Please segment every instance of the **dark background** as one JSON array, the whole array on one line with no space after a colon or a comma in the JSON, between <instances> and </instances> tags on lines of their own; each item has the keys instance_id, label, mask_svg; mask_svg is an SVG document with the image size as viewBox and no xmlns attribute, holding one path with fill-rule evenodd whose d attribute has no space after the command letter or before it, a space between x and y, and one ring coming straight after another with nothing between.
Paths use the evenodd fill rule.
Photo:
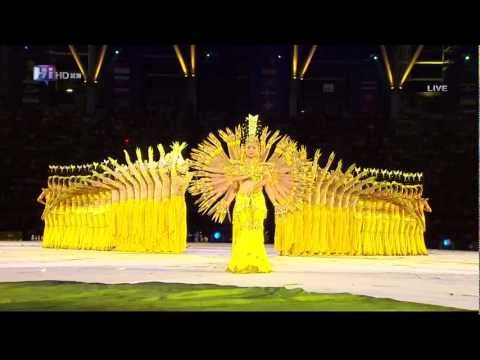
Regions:
<instances>
[{"instance_id":1,"label":"dark background","mask_svg":"<svg viewBox=\"0 0 480 360\"><path fill-rule=\"evenodd\" d=\"M444 238L451 238L455 249L478 249L477 208L477 174L478 70L478 49L474 46L443 44L425 45L418 61L449 60L449 65L415 65L402 91L390 91L379 45L319 45L303 81L298 81L298 103L293 108L290 102L293 90L291 77L292 45L225 45L197 44L197 71L194 83L183 75L171 44L147 45L109 44L98 84L85 84L78 80L41 84L32 82L32 65L37 64L55 64L60 71L79 72L67 45L20 44L0 47L0 165L2 170L0 177L0 231L22 231L26 240L33 233L41 233L43 224L40 220L42 208L35 200L46 181L48 164L92 163L111 156L123 159L121 150L180 140L188 141L191 149L211 131L234 125L250 113L259 113L265 125L279 129L307 146L311 155L317 147L322 150L324 163L331 150L347 164L355 162L360 166L424 172L424 196L429 197L433 213L427 215L427 247L438 248ZM197 216L191 197L187 195L189 233L200 230L209 235L221 230L223 242L229 240L229 226L216 226L206 217ZM400 76L417 45L386 46L391 60L396 64ZM101 46L75 45L85 69L89 58L97 60ZM428 84L448 84L448 93L432 96L425 92ZM300 45L300 70L312 44ZM273 235L273 214L270 210L266 229ZM180 49L189 64L188 45L182 44ZM95 88L87 101L89 89Z\"/></svg>"}]
</instances>

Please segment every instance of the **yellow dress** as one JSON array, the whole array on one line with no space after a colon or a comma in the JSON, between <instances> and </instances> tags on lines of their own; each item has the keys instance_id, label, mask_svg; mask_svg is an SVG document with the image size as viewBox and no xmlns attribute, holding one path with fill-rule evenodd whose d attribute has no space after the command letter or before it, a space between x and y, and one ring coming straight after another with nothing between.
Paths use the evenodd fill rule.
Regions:
<instances>
[{"instance_id":1,"label":"yellow dress","mask_svg":"<svg viewBox=\"0 0 480 360\"><path fill-rule=\"evenodd\" d=\"M312 226L311 234L312 250L312 254L310 255L321 255L320 240L319 242L320 224L321 219L320 214L320 208L319 204L313 204L315 205L311 205L312 211L312 220L311 218Z\"/></svg>"},{"instance_id":2,"label":"yellow dress","mask_svg":"<svg viewBox=\"0 0 480 360\"><path fill-rule=\"evenodd\" d=\"M294 213L292 226L293 238L292 237L293 245L291 255L296 256L300 256L304 254L305 244L303 236L303 231L302 231L304 224L303 220L304 206L302 203Z\"/></svg>"},{"instance_id":3,"label":"yellow dress","mask_svg":"<svg viewBox=\"0 0 480 360\"><path fill-rule=\"evenodd\" d=\"M267 209L264 196L260 190L250 195L238 193L235 200L235 205L233 210L232 233L232 255L226 271L237 273L253 273L257 272L264 273L272 271L266 251L264 243L264 221L267 215Z\"/></svg>"},{"instance_id":4,"label":"yellow dress","mask_svg":"<svg viewBox=\"0 0 480 360\"><path fill-rule=\"evenodd\" d=\"M275 216L275 229L274 244L274 248L280 255L284 255L285 253L285 241L286 215L281 213L276 213Z\"/></svg>"},{"instance_id":5,"label":"yellow dress","mask_svg":"<svg viewBox=\"0 0 480 360\"><path fill-rule=\"evenodd\" d=\"M185 200L184 196L177 196L176 201L177 205L175 215L176 215L177 229L177 242L176 253L180 253L186 250L187 246L187 238L188 234L187 229L187 209Z\"/></svg>"}]
</instances>

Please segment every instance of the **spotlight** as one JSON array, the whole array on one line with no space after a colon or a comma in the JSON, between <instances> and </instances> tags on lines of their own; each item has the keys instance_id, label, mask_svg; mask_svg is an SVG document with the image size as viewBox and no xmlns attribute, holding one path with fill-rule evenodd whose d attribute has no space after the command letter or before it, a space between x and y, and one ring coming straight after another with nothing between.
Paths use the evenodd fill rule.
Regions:
<instances>
[{"instance_id":1,"label":"spotlight","mask_svg":"<svg viewBox=\"0 0 480 360\"><path fill-rule=\"evenodd\" d=\"M214 232L213 237L217 240L219 240L221 237L221 233L219 231L215 231L217 232Z\"/></svg>"},{"instance_id":2,"label":"spotlight","mask_svg":"<svg viewBox=\"0 0 480 360\"><path fill-rule=\"evenodd\" d=\"M72 93L75 91L71 88L67 88L65 91L68 93Z\"/></svg>"},{"instance_id":3,"label":"spotlight","mask_svg":"<svg viewBox=\"0 0 480 360\"><path fill-rule=\"evenodd\" d=\"M451 239L447 238L446 238L442 240L442 244L443 248L450 248L452 244Z\"/></svg>"},{"instance_id":4,"label":"spotlight","mask_svg":"<svg viewBox=\"0 0 480 360\"><path fill-rule=\"evenodd\" d=\"M379 59L377 55L374 55L373 58L376 62L378 59Z\"/></svg>"},{"instance_id":5,"label":"spotlight","mask_svg":"<svg viewBox=\"0 0 480 360\"><path fill-rule=\"evenodd\" d=\"M282 55L278 55L277 57L278 59L282 59Z\"/></svg>"},{"instance_id":6,"label":"spotlight","mask_svg":"<svg viewBox=\"0 0 480 360\"><path fill-rule=\"evenodd\" d=\"M206 53L206 57L209 58L211 57L211 54L210 53Z\"/></svg>"},{"instance_id":7,"label":"spotlight","mask_svg":"<svg viewBox=\"0 0 480 360\"><path fill-rule=\"evenodd\" d=\"M29 47L28 46L24 46L25 51L26 50L29 50Z\"/></svg>"},{"instance_id":8,"label":"spotlight","mask_svg":"<svg viewBox=\"0 0 480 360\"><path fill-rule=\"evenodd\" d=\"M463 58L467 61L471 60L470 59L470 55L467 55Z\"/></svg>"},{"instance_id":9,"label":"spotlight","mask_svg":"<svg viewBox=\"0 0 480 360\"><path fill-rule=\"evenodd\" d=\"M117 55L121 52L118 50L116 50L114 51L115 55Z\"/></svg>"},{"instance_id":10,"label":"spotlight","mask_svg":"<svg viewBox=\"0 0 480 360\"><path fill-rule=\"evenodd\" d=\"M306 110L302 109L300 111L302 114L306 112L304 111Z\"/></svg>"}]
</instances>

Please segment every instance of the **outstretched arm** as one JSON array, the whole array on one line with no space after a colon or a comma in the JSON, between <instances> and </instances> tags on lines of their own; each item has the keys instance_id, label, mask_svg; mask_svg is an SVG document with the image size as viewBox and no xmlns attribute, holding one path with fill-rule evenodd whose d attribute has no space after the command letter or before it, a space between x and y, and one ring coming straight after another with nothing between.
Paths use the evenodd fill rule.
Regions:
<instances>
[{"instance_id":1,"label":"outstretched arm","mask_svg":"<svg viewBox=\"0 0 480 360\"><path fill-rule=\"evenodd\" d=\"M150 179L150 177L147 169L143 161L141 149L138 146L136 149L137 160L139 167L140 171L144 178L147 183ZM150 156L150 150L149 152L149 158Z\"/></svg>"},{"instance_id":2,"label":"outstretched arm","mask_svg":"<svg viewBox=\"0 0 480 360\"><path fill-rule=\"evenodd\" d=\"M42 191L40 195L38 196L37 201L38 202L43 205L46 205L46 201L44 201L45 197L46 197L46 193L47 189L46 188L42 188Z\"/></svg>"},{"instance_id":3,"label":"outstretched arm","mask_svg":"<svg viewBox=\"0 0 480 360\"><path fill-rule=\"evenodd\" d=\"M102 175L95 172L94 173L94 177L91 179L87 179L86 182L91 185L96 186L94 187L110 190L115 189L115 191L118 187L113 180L110 179ZM95 180L96 177L102 181Z\"/></svg>"},{"instance_id":4,"label":"outstretched arm","mask_svg":"<svg viewBox=\"0 0 480 360\"><path fill-rule=\"evenodd\" d=\"M133 164L127 151L126 150L122 150L124 151L126 161L128 165L128 168L133 175L136 181L140 182L140 180L142 180L140 172L139 172L137 167ZM141 160L141 156L140 154L140 158ZM138 151L137 154L138 156Z\"/></svg>"},{"instance_id":5,"label":"outstretched arm","mask_svg":"<svg viewBox=\"0 0 480 360\"><path fill-rule=\"evenodd\" d=\"M225 214L227 214L230 222L232 221L230 214L229 208L233 200L234 200L239 188L238 183L235 183L234 185L229 188L226 194L223 199L219 202L219 206L220 210L218 213L218 217L216 220L214 215L214 220L222 222L225 216Z\"/></svg>"},{"instance_id":6,"label":"outstretched arm","mask_svg":"<svg viewBox=\"0 0 480 360\"><path fill-rule=\"evenodd\" d=\"M110 174L111 175L116 179L123 185L128 183L128 182L125 178L120 172L116 171L114 171L106 166L103 165L102 167L104 170L106 174ZM105 183L110 184L115 187L117 184L115 181L107 177L102 174L95 174L102 179ZM117 169L121 169L121 166L118 166Z\"/></svg>"},{"instance_id":7,"label":"outstretched arm","mask_svg":"<svg viewBox=\"0 0 480 360\"><path fill-rule=\"evenodd\" d=\"M129 153L124 150L125 155L128 166L127 168L132 172L134 176L133 176L128 172L124 166L119 166L118 168L119 170L126 179L131 183L135 190L135 192L138 192L140 186L139 182L135 179L139 174L137 170L131 161L130 158Z\"/></svg>"},{"instance_id":8,"label":"outstretched arm","mask_svg":"<svg viewBox=\"0 0 480 360\"><path fill-rule=\"evenodd\" d=\"M267 184L266 184L264 188L267 195L270 200L275 207L279 206L278 197L276 191L271 187Z\"/></svg>"}]
</instances>

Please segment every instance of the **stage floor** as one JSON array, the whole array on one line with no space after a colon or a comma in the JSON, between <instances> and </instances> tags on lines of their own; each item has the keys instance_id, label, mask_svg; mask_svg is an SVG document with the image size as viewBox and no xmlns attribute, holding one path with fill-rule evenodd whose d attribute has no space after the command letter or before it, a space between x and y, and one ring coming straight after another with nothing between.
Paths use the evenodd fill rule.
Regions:
<instances>
[{"instance_id":1,"label":"stage floor","mask_svg":"<svg viewBox=\"0 0 480 360\"><path fill-rule=\"evenodd\" d=\"M145 282L198 283L252 287L275 287L302 288L307 291L322 293L347 293L475 310L479 310L479 253L470 251L429 250L429 256L399 257L283 257L276 255L271 245L266 245L275 272L268 274L232 274L225 271L230 255L230 244L190 243L186 253L177 255L47 249L41 248L40 242L22 242L0 241L0 282L54 280L106 283L134 283Z\"/></svg>"}]
</instances>

